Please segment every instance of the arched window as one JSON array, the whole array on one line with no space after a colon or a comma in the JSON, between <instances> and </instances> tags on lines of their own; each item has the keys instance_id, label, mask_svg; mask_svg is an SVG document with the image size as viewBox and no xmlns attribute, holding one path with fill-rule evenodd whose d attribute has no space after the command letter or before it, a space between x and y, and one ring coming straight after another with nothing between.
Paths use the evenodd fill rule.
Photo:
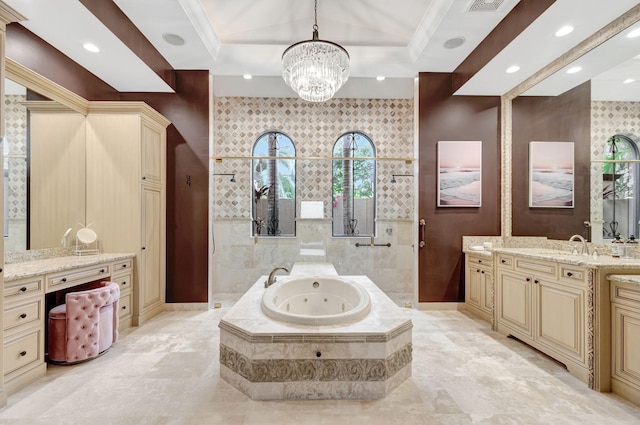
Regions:
<instances>
[{"instance_id":1,"label":"arched window","mask_svg":"<svg viewBox=\"0 0 640 425\"><path fill-rule=\"evenodd\" d=\"M252 152L253 157L266 157L252 159L252 198L253 209L252 213L253 223L252 236L295 236L296 190L296 151L292 140L282 132L268 132L261 135L254 144Z\"/></svg>"},{"instance_id":2,"label":"arched window","mask_svg":"<svg viewBox=\"0 0 640 425\"><path fill-rule=\"evenodd\" d=\"M638 221L640 217L638 209L638 203L640 191L640 181L639 164L635 162L612 162L603 164L602 172L603 176L603 238L611 239L618 235L626 237L632 235L639 237L639 226ZM632 136L617 134L607 140L603 159L623 161L640 159L640 155L637 143Z\"/></svg>"},{"instance_id":3,"label":"arched window","mask_svg":"<svg viewBox=\"0 0 640 425\"><path fill-rule=\"evenodd\" d=\"M339 137L333 148L333 157L338 159L333 159L333 215L333 236L375 236L376 163L374 159L376 155L375 147L370 138L360 132L348 132Z\"/></svg>"}]
</instances>

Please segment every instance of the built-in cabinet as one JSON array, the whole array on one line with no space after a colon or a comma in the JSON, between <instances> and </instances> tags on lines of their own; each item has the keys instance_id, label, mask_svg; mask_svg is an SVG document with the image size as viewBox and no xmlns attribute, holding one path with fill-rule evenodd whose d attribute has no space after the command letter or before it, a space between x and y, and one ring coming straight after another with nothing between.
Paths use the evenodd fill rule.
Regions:
<instances>
[{"instance_id":1,"label":"built-in cabinet","mask_svg":"<svg viewBox=\"0 0 640 425\"><path fill-rule=\"evenodd\" d=\"M572 265L523 257L498 254L496 270L496 314L497 330L502 333L513 336L549 355L566 365L570 372L585 382L589 382L590 378L588 340L588 283L589 269Z\"/></svg>"},{"instance_id":2,"label":"built-in cabinet","mask_svg":"<svg viewBox=\"0 0 640 425\"><path fill-rule=\"evenodd\" d=\"M140 325L163 310L165 302L166 238L166 127L169 123L164 117L142 102L92 102L87 117L87 220L100 236L101 248L104 252L131 252L135 254L133 271L132 314L131 321L133 325Z\"/></svg>"},{"instance_id":3,"label":"built-in cabinet","mask_svg":"<svg viewBox=\"0 0 640 425\"><path fill-rule=\"evenodd\" d=\"M477 254L467 254L465 258L465 306L467 310L494 325L494 288L493 265L492 256Z\"/></svg>"},{"instance_id":4,"label":"built-in cabinet","mask_svg":"<svg viewBox=\"0 0 640 425\"><path fill-rule=\"evenodd\" d=\"M611 285L612 323L612 360L611 383L612 390L637 404L640 404L640 284L634 283L617 282L613 281Z\"/></svg>"}]
</instances>

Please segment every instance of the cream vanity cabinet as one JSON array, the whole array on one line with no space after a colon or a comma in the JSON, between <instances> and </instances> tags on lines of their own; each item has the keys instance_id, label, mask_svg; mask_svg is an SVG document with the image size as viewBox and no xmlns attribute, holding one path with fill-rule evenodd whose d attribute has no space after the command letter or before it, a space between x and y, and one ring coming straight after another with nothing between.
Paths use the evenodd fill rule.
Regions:
<instances>
[{"instance_id":1,"label":"cream vanity cabinet","mask_svg":"<svg viewBox=\"0 0 640 425\"><path fill-rule=\"evenodd\" d=\"M479 254L466 253L465 258L465 308L469 311L494 325L494 289L493 266L492 257Z\"/></svg>"},{"instance_id":2,"label":"cream vanity cabinet","mask_svg":"<svg viewBox=\"0 0 640 425\"><path fill-rule=\"evenodd\" d=\"M511 335L536 348L565 364L570 372L585 382L589 381L587 302L588 282L589 269L548 260L533 259L526 257L496 254L496 312L497 330L506 335Z\"/></svg>"},{"instance_id":3,"label":"cream vanity cabinet","mask_svg":"<svg viewBox=\"0 0 640 425\"><path fill-rule=\"evenodd\" d=\"M612 390L635 403L640 405L640 278L635 283L614 281L611 282L612 344L612 357L611 386Z\"/></svg>"},{"instance_id":4,"label":"cream vanity cabinet","mask_svg":"<svg viewBox=\"0 0 640 425\"><path fill-rule=\"evenodd\" d=\"M165 193L166 159L166 128L169 123L163 116L142 102L91 102L87 119L87 220L98 233L102 252L135 252L132 278L134 287L131 297L132 325L140 325L164 309L166 289L165 282L166 197Z\"/></svg>"},{"instance_id":5,"label":"cream vanity cabinet","mask_svg":"<svg viewBox=\"0 0 640 425\"><path fill-rule=\"evenodd\" d=\"M46 371L44 340L45 324L44 290L45 282L44 275L5 283L4 291L3 326L4 343L3 348L3 361L4 381L7 392L11 393L28 383L33 381L44 375Z\"/></svg>"}]
</instances>

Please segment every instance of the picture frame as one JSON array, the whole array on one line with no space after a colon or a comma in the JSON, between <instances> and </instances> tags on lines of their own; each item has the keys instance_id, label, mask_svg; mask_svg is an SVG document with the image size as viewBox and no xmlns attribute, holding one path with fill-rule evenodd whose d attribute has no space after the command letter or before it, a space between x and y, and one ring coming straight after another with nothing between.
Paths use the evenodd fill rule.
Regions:
<instances>
[{"instance_id":1,"label":"picture frame","mask_svg":"<svg viewBox=\"0 0 640 425\"><path fill-rule=\"evenodd\" d=\"M438 141L437 146L437 207L467 207L480 208L482 203L482 141Z\"/></svg>"},{"instance_id":2,"label":"picture frame","mask_svg":"<svg viewBox=\"0 0 640 425\"><path fill-rule=\"evenodd\" d=\"M529 143L529 208L574 208L575 166L575 151L573 142L533 141Z\"/></svg>"}]
</instances>

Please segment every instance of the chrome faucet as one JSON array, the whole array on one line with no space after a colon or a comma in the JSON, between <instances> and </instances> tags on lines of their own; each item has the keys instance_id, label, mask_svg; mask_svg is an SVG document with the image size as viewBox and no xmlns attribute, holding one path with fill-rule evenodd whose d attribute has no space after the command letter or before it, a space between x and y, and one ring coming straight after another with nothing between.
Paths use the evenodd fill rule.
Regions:
<instances>
[{"instance_id":1,"label":"chrome faucet","mask_svg":"<svg viewBox=\"0 0 640 425\"><path fill-rule=\"evenodd\" d=\"M577 239L582 242L582 254L585 255L589 255L589 249L586 240L581 235L577 234L574 235L569 238L569 242L574 242L576 238Z\"/></svg>"},{"instance_id":2,"label":"chrome faucet","mask_svg":"<svg viewBox=\"0 0 640 425\"><path fill-rule=\"evenodd\" d=\"M267 280L266 280L264 284L266 288L270 287L274 282L275 284L276 279L275 275L276 271L281 270L286 271L284 272L289 272L289 270L285 267L275 267L270 273Z\"/></svg>"}]
</instances>

